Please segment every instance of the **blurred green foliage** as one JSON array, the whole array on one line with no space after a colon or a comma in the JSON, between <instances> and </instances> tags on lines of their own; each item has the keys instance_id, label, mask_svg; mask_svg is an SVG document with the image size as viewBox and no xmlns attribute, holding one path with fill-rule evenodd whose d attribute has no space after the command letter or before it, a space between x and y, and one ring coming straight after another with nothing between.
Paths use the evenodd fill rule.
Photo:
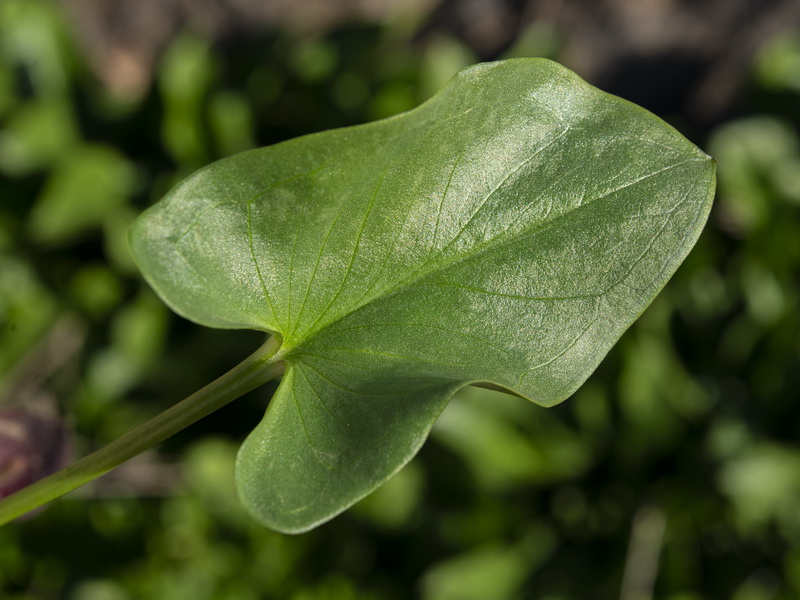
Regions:
<instances>
[{"instance_id":1,"label":"blurred green foliage","mask_svg":"<svg viewBox=\"0 0 800 600\"><path fill-rule=\"evenodd\" d=\"M4 600L62 598L79 600L178 599L385 599L417 597L439 600L539 598L550 600L609 598L784 600L800 597L800 242L800 32L769 41L753 64L750 100L740 117L695 140L719 159L719 194L710 224L682 269L584 387L568 402L549 410L486 390L467 389L447 408L422 454L384 487L329 524L303 536L287 537L263 529L246 517L235 498L231 467L237 444L260 416L272 390L257 391L192 427L131 467L55 504L39 516L0 529L0 588ZM207 331L173 316L145 286L131 265L124 236L131 219L188 172L221 156L314 131L388 116L416 106L477 55L445 32L423 36L406 22L347 26L316 37L278 30L219 48L188 29L176 37L161 55L153 85L141 99L115 99L93 77L56 5L39 0L0 1L0 391L3 403L25 402L21 388L53 398L75 428L79 455L115 437L232 367L262 341L256 333ZM559 56L558 34L538 23L521 34L507 54ZM70 341L52 334L64 321L80 322L84 334ZM656 559L649 581L641 562L649 556Z\"/></svg>"}]
</instances>

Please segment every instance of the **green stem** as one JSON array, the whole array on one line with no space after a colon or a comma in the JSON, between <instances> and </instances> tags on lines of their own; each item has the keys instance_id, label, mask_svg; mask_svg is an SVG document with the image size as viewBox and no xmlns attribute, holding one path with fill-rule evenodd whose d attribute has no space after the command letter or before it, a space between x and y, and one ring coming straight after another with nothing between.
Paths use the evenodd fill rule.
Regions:
<instances>
[{"instance_id":1,"label":"green stem","mask_svg":"<svg viewBox=\"0 0 800 600\"><path fill-rule=\"evenodd\" d=\"M174 434L246 393L283 374L284 366L277 353L281 343L273 336L257 351L224 375L165 411L102 448L59 471L5 498L0 501L0 526L99 477L133 457L163 441Z\"/></svg>"}]
</instances>

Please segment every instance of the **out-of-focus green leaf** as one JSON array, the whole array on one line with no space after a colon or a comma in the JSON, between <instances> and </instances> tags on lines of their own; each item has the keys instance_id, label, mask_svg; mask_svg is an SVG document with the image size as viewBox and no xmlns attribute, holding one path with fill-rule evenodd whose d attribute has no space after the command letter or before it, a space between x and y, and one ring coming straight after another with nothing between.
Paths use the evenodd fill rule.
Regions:
<instances>
[{"instance_id":1,"label":"out-of-focus green leaf","mask_svg":"<svg viewBox=\"0 0 800 600\"><path fill-rule=\"evenodd\" d=\"M34 170L50 166L54 162L68 154L77 143L78 135L71 106L66 99L59 99L37 101L21 104L9 114L0 133L0 170L11 175L24 175Z\"/></svg>"},{"instance_id":2,"label":"out-of-focus green leaf","mask_svg":"<svg viewBox=\"0 0 800 600\"><path fill-rule=\"evenodd\" d=\"M432 567L425 575L422 581L422 597L428 600L482 600L489 597L498 600L509 600L519 597L519 589L523 581L532 575L553 549L556 539L546 527L534 527L517 546L492 545L474 550L452 558Z\"/></svg>"},{"instance_id":3,"label":"out-of-focus green leaf","mask_svg":"<svg viewBox=\"0 0 800 600\"><path fill-rule=\"evenodd\" d=\"M338 59L336 48L325 41L316 39L308 39L298 45L292 53L290 63L295 73L308 83L317 83L329 77L335 70Z\"/></svg>"},{"instance_id":4,"label":"out-of-focus green leaf","mask_svg":"<svg viewBox=\"0 0 800 600\"><path fill-rule=\"evenodd\" d=\"M417 103L416 94L414 88L410 83L400 81L384 84L372 100L372 108L371 112L374 118L379 119L387 118L412 109Z\"/></svg>"},{"instance_id":5,"label":"out-of-focus green leaf","mask_svg":"<svg viewBox=\"0 0 800 600\"><path fill-rule=\"evenodd\" d=\"M773 444L753 444L734 457L727 461L720 473L719 485L724 493L728 495L734 506L739 524L746 532L771 522L779 525L796 535L800 535L800 513L796 510L800 499L800 450Z\"/></svg>"},{"instance_id":6,"label":"out-of-focus green leaf","mask_svg":"<svg viewBox=\"0 0 800 600\"><path fill-rule=\"evenodd\" d=\"M762 85L768 88L777 89L786 89L800 92L800 32L795 30L781 34L768 41L759 51L756 62L756 73Z\"/></svg>"},{"instance_id":7,"label":"out-of-focus green leaf","mask_svg":"<svg viewBox=\"0 0 800 600\"><path fill-rule=\"evenodd\" d=\"M104 220L124 206L133 184L135 175L132 165L116 150L103 146L85 146L63 157L49 179L31 214L29 225L31 234L37 241L47 244L61 244L89 229L100 226Z\"/></svg>"},{"instance_id":8,"label":"out-of-focus green leaf","mask_svg":"<svg viewBox=\"0 0 800 600\"><path fill-rule=\"evenodd\" d=\"M99 395L101 401L118 398L133 386L159 355L163 345L167 322L165 309L150 292L144 291L138 298L124 307L115 315L111 325L112 344L99 352L93 359L87 374L87 382L92 392Z\"/></svg>"},{"instance_id":9,"label":"out-of-focus green leaf","mask_svg":"<svg viewBox=\"0 0 800 600\"><path fill-rule=\"evenodd\" d=\"M409 524L418 509L423 499L424 475L413 461L397 473L372 494L363 499L353 507L354 513L360 517L373 523L380 528L390 530L399 529Z\"/></svg>"},{"instance_id":10,"label":"out-of-focus green leaf","mask_svg":"<svg viewBox=\"0 0 800 600\"><path fill-rule=\"evenodd\" d=\"M102 265L93 265L82 268L74 275L70 283L70 290L73 297L85 313L97 317L101 317L117 306L122 297L121 282L114 272Z\"/></svg>"},{"instance_id":11,"label":"out-of-focus green leaf","mask_svg":"<svg viewBox=\"0 0 800 600\"><path fill-rule=\"evenodd\" d=\"M38 279L34 270L27 262L21 259L0 254L0 349L0 376L13 366L47 329L52 323L59 310L58 301Z\"/></svg>"},{"instance_id":12,"label":"out-of-focus green leaf","mask_svg":"<svg viewBox=\"0 0 800 600\"><path fill-rule=\"evenodd\" d=\"M27 69L34 92L41 98L62 97L66 91L73 61L71 44L66 31L66 24L57 4L40 0L4 0L0 5L0 55L4 55L9 61L22 65Z\"/></svg>"},{"instance_id":13,"label":"out-of-focus green leaf","mask_svg":"<svg viewBox=\"0 0 800 600\"><path fill-rule=\"evenodd\" d=\"M201 498L204 505L216 518L232 523L240 524L249 518L237 498L232 469L238 448L234 443L216 438L209 438L200 441L189 449L185 462L185 471L186 485L191 492Z\"/></svg>"},{"instance_id":14,"label":"out-of-focus green leaf","mask_svg":"<svg viewBox=\"0 0 800 600\"><path fill-rule=\"evenodd\" d=\"M209 107L209 122L221 155L229 155L249 149L255 145L253 141L253 118L251 109L246 97L240 94L229 92L219 92L212 97Z\"/></svg>"},{"instance_id":15,"label":"out-of-focus green leaf","mask_svg":"<svg viewBox=\"0 0 800 600\"><path fill-rule=\"evenodd\" d=\"M527 481L545 482L562 480L577 476L588 466L589 457L579 437L554 423L537 428L538 435L532 436L520 427L513 415L503 414L502 405L518 403L518 399L498 392L477 388L468 388L461 391L457 397L444 411L437 421L433 431L434 438L466 459L479 484L483 488L499 491Z\"/></svg>"},{"instance_id":16,"label":"out-of-focus green leaf","mask_svg":"<svg viewBox=\"0 0 800 600\"><path fill-rule=\"evenodd\" d=\"M746 234L765 227L776 208L775 204L785 200L800 204L800 140L795 129L788 123L769 117L755 117L732 122L721 127L715 132L709 143L710 150L720 160L720 193L724 209L729 212L736 226Z\"/></svg>"},{"instance_id":17,"label":"out-of-focus green leaf","mask_svg":"<svg viewBox=\"0 0 800 600\"><path fill-rule=\"evenodd\" d=\"M476 58L473 52L461 42L451 37L440 36L428 41L425 50L420 67L420 94L423 99L430 97L443 87L458 72L475 62Z\"/></svg>"},{"instance_id":18,"label":"out-of-focus green leaf","mask_svg":"<svg viewBox=\"0 0 800 600\"><path fill-rule=\"evenodd\" d=\"M749 314L757 321L769 326L775 323L784 315L787 305L787 300L783 285L767 265L759 264L751 259L743 265L742 280L742 287Z\"/></svg>"},{"instance_id":19,"label":"out-of-focus green leaf","mask_svg":"<svg viewBox=\"0 0 800 600\"><path fill-rule=\"evenodd\" d=\"M76 586L69 600L132 600L130 593L124 586L119 583L109 580L96 580L88 579Z\"/></svg>"},{"instance_id":20,"label":"out-of-focus green leaf","mask_svg":"<svg viewBox=\"0 0 800 600\"><path fill-rule=\"evenodd\" d=\"M17 91L14 82L12 69L10 64L4 60L0 55L0 117L1 119L16 101Z\"/></svg>"},{"instance_id":21,"label":"out-of-focus green leaf","mask_svg":"<svg viewBox=\"0 0 800 600\"><path fill-rule=\"evenodd\" d=\"M777 600L779 597L780 586L777 580L777 574L768 570L760 569L751 574L738 588L733 595L731 600Z\"/></svg>"},{"instance_id":22,"label":"out-of-focus green leaf","mask_svg":"<svg viewBox=\"0 0 800 600\"><path fill-rule=\"evenodd\" d=\"M161 61L158 76L158 83L165 106L161 129L163 142L171 153L179 162L192 165L204 160L208 150L208 141L203 126L202 113L206 94L215 76L216 70L214 57L207 42L193 35L185 34L176 38L167 49Z\"/></svg>"},{"instance_id":23,"label":"out-of-focus green leaf","mask_svg":"<svg viewBox=\"0 0 800 600\"><path fill-rule=\"evenodd\" d=\"M504 53L503 58L541 57L555 59L562 42L556 30L553 25L544 21L533 21L519 36L511 47Z\"/></svg>"}]
</instances>

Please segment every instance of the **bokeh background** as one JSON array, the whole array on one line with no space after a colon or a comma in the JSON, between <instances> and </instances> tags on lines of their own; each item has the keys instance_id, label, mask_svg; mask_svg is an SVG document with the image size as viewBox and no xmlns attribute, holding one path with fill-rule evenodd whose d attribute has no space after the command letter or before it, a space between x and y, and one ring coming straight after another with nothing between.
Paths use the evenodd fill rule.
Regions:
<instances>
[{"instance_id":1,"label":"bokeh background","mask_svg":"<svg viewBox=\"0 0 800 600\"><path fill-rule=\"evenodd\" d=\"M0 0L0 404L51 410L73 430L73 454L83 455L124 433L229 369L263 342L258 333L207 330L172 315L143 283L127 251L126 231L132 220L180 179L216 158L311 132L386 117L417 106L466 64L507 57L542 56L557 59L602 88L641 104L664 118L720 161L718 194L707 229L675 278L575 396L551 410L486 390L467 389L451 402L419 456L380 490L320 529L297 537L275 534L251 522L235 500L231 466L238 444L262 414L272 390L253 392L96 483L80 489L35 517L0 528L0 598L17 599L124 600L286 599L565 600L786 600L800 598L800 5L796 0L116 0Z\"/></svg>"}]
</instances>

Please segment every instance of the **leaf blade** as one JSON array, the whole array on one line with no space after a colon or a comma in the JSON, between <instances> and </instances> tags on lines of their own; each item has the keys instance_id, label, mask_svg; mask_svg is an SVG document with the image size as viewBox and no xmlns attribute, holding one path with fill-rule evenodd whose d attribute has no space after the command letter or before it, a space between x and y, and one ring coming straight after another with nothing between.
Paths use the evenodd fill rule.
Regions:
<instances>
[{"instance_id":1,"label":"leaf blade","mask_svg":"<svg viewBox=\"0 0 800 600\"><path fill-rule=\"evenodd\" d=\"M654 298L694 244L708 215L714 184L714 162L667 125L640 108L592 88L557 64L531 58L481 65L463 71L440 94L414 111L377 123L317 134L220 161L190 178L141 218L132 234L132 246L148 280L174 309L197 322L218 327L251 327L280 334L288 372L262 422L241 448L236 467L242 499L257 519L282 531L302 531L333 516L379 485L413 456L449 397L462 385L480 382L503 388L546 406L569 396L592 372L618 338ZM372 412L364 408L363 397L372 397Z\"/></svg>"}]
</instances>

